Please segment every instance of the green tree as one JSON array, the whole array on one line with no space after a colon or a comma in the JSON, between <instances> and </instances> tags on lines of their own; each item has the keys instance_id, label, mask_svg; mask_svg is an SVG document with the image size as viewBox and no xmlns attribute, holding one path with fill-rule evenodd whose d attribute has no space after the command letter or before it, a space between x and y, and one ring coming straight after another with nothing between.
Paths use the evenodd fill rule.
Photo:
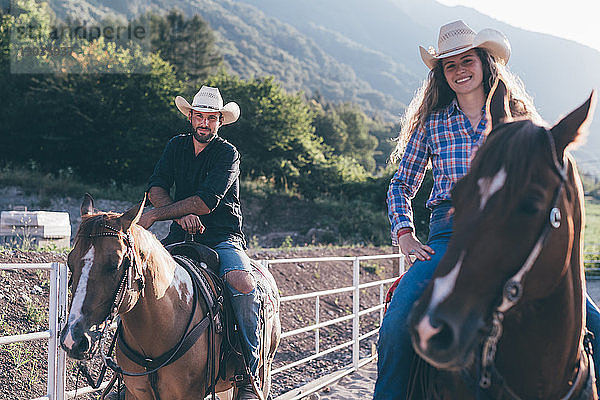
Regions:
<instances>
[{"instance_id":1,"label":"green tree","mask_svg":"<svg viewBox=\"0 0 600 400\"><path fill-rule=\"evenodd\" d=\"M342 104L338 111L340 118L345 124L347 128L347 138L344 154L357 160L363 167L367 171L373 173L375 170L374 152L378 144L377 139L369 134L370 127L368 118L356 105L348 104Z\"/></svg>"},{"instance_id":2,"label":"green tree","mask_svg":"<svg viewBox=\"0 0 600 400\"><path fill-rule=\"evenodd\" d=\"M65 68L68 73L42 74L7 74L1 78L8 84L0 89L11 100L2 109L3 159L24 162L35 159L44 169L55 170L71 166L83 178L101 181L112 179L118 182L145 180L150 175L154 163L169 137L173 135L174 116L177 112L173 105L173 98L183 90L181 82L177 80L173 67L156 54L146 54L139 46L123 47L101 39L90 41L76 40L73 56L57 60L40 57L37 62ZM27 0L11 22L3 17L3 30L12 28L14 21L45 17L35 6L35 2ZM148 73L132 73L140 67ZM121 73L97 73L114 70ZM3 69L7 61L3 58Z\"/></svg>"},{"instance_id":3,"label":"green tree","mask_svg":"<svg viewBox=\"0 0 600 400\"><path fill-rule=\"evenodd\" d=\"M159 53L161 57L175 67L175 71L180 79L190 80L193 88L196 82L204 80L209 76L217 72L218 68L222 65L223 59L215 45L215 36L209 25L198 14L187 19L182 12L174 9L166 15L161 15L149 13L142 17L142 22L150 25L150 38L151 50Z\"/></svg>"},{"instance_id":4,"label":"green tree","mask_svg":"<svg viewBox=\"0 0 600 400\"><path fill-rule=\"evenodd\" d=\"M371 134L371 130L381 129L383 123L374 121L367 117L357 106L350 104L320 104L313 99L311 103L315 116L313 123L317 135L323 139L324 143L331 147L336 154L353 160L359 164L369 173L374 173L376 168L375 151L378 146L378 139Z\"/></svg>"},{"instance_id":5,"label":"green tree","mask_svg":"<svg viewBox=\"0 0 600 400\"><path fill-rule=\"evenodd\" d=\"M242 176L253 178L265 177L281 188L297 188L304 194L314 197L318 190L326 190L331 184L338 184L348 179L364 179L364 170L343 157L336 156L315 133L312 125L314 114L300 94L289 95L271 78L244 81L236 77L222 73L210 79L209 84L220 88L225 101L235 101L241 106L241 117L237 123L222 128L221 135L236 145L242 154Z\"/></svg>"},{"instance_id":6,"label":"green tree","mask_svg":"<svg viewBox=\"0 0 600 400\"><path fill-rule=\"evenodd\" d=\"M336 154L343 154L346 148L348 137L347 127L345 123L340 117L335 108L327 104L325 106L321 106L321 104L313 102L313 107L315 110L315 117L313 123L317 135L323 139L324 143L333 148Z\"/></svg>"}]
</instances>

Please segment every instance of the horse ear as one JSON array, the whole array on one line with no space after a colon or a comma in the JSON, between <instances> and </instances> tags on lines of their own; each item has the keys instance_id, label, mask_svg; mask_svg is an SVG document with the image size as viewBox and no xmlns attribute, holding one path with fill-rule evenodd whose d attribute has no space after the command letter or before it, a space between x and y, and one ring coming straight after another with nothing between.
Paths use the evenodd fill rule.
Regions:
<instances>
[{"instance_id":1,"label":"horse ear","mask_svg":"<svg viewBox=\"0 0 600 400\"><path fill-rule=\"evenodd\" d=\"M490 90L490 92L486 101L486 115L487 123L486 127L490 131L499 124L509 122L512 120L512 115L510 109L506 86L502 79L499 76L495 81L493 86Z\"/></svg>"},{"instance_id":2,"label":"horse ear","mask_svg":"<svg viewBox=\"0 0 600 400\"><path fill-rule=\"evenodd\" d=\"M585 132L592 120L596 102L596 91L593 90L586 102L566 116L551 129L555 141L557 154L561 159L566 147L572 143L583 138Z\"/></svg>"},{"instance_id":3,"label":"horse ear","mask_svg":"<svg viewBox=\"0 0 600 400\"><path fill-rule=\"evenodd\" d=\"M93 198L89 193L85 193L80 209L81 216L92 214L94 213L94 202Z\"/></svg>"},{"instance_id":4,"label":"horse ear","mask_svg":"<svg viewBox=\"0 0 600 400\"><path fill-rule=\"evenodd\" d=\"M142 201L142 202L135 206L134 206L124 213L119 219L123 230L127 230L133 224L137 222L143 213L146 200L146 192Z\"/></svg>"}]
</instances>

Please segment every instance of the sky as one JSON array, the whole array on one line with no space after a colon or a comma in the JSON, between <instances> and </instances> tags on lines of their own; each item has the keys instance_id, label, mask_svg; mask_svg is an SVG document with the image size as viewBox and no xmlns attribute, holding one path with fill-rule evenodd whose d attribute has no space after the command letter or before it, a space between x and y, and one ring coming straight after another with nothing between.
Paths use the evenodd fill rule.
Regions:
<instances>
[{"instance_id":1,"label":"sky","mask_svg":"<svg viewBox=\"0 0 600 400\"><path fill-rule=\"evenodd\" d=\"M491 17L514 26L532 31L550 34L584 44L600 51L600 0L435 0L442 4L451 6L460 5L472 8Z\"/></svg>"}]
</instances>

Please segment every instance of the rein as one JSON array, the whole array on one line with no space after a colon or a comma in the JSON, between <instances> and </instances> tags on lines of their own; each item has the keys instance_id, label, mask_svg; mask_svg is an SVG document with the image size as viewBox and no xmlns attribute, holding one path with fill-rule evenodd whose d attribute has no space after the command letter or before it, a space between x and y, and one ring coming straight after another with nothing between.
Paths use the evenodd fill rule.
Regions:
<instances>
[{"instance_id":1,"label":"rein","mask_svg":"<svg viewBox=\"0 0 600 400\"><path fill-rule=\"evenodd\" d=\"M501 382L505 390L513 400L520 399L506 384L495 367L494 363L498 342L503 334L503 322L505 314L521 300L523 293L523 280L537 260L553 229L558 229L561 224L561 213L558 207L561 193L567 180L567 162L560 163L557 156L555 141L550 131L546 129L545 131L550 143L554 171L560 177L560 182L554 194L547 222L525 262L517 273L507 280L503 288L501 304L492 312L492 328L483 343L480 364L481 368L478 386L483 389L490 389L492 382L492 377ZM583 373L589 374L588 362L583 365L583 359L588 360L584 357L580 357L580 365L575 382L567 394L561 400L570 399L576 388L582 383Z\"/></svg>"}]
</instances>

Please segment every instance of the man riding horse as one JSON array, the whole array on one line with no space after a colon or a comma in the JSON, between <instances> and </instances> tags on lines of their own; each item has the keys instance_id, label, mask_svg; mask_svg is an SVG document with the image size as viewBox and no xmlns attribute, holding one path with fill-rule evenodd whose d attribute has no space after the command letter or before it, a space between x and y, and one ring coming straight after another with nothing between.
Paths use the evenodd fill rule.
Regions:
<instances>
[{"instance_id":1,"label":"man riding horse","mask_svg":"<svg viewBox=\"0 0 600 400\"><path fill-rule=\"evenodd\" d=\"M239 196L239 172L240 156L235 146L218 136L218 131L221 126L236 122L240 114L240 107L234 101L224 105L218 88L203 86L195 96L191 106L181 95L175 98L176 107L189 119L193 129L192 133L177 135L169 141L149 180L149 199L155 207L142 215L138 224L147 229L156 221L173 220L168 236L161 241L165 245L184 241L188 233L192 240L210 247L218 253L220 261L219 275L223 278L230 293L233 308L239 327L241 340L245 345L245 356L250 374L239 387L237 399L258 399L256 392L260 348L259 330L258 326L260 302L255 279L252 274L251 262L245 251L246 247L242 227L242 217ZM170 197L170 188L175 185L174 198Z\"/></svg>"}]
</instances>

